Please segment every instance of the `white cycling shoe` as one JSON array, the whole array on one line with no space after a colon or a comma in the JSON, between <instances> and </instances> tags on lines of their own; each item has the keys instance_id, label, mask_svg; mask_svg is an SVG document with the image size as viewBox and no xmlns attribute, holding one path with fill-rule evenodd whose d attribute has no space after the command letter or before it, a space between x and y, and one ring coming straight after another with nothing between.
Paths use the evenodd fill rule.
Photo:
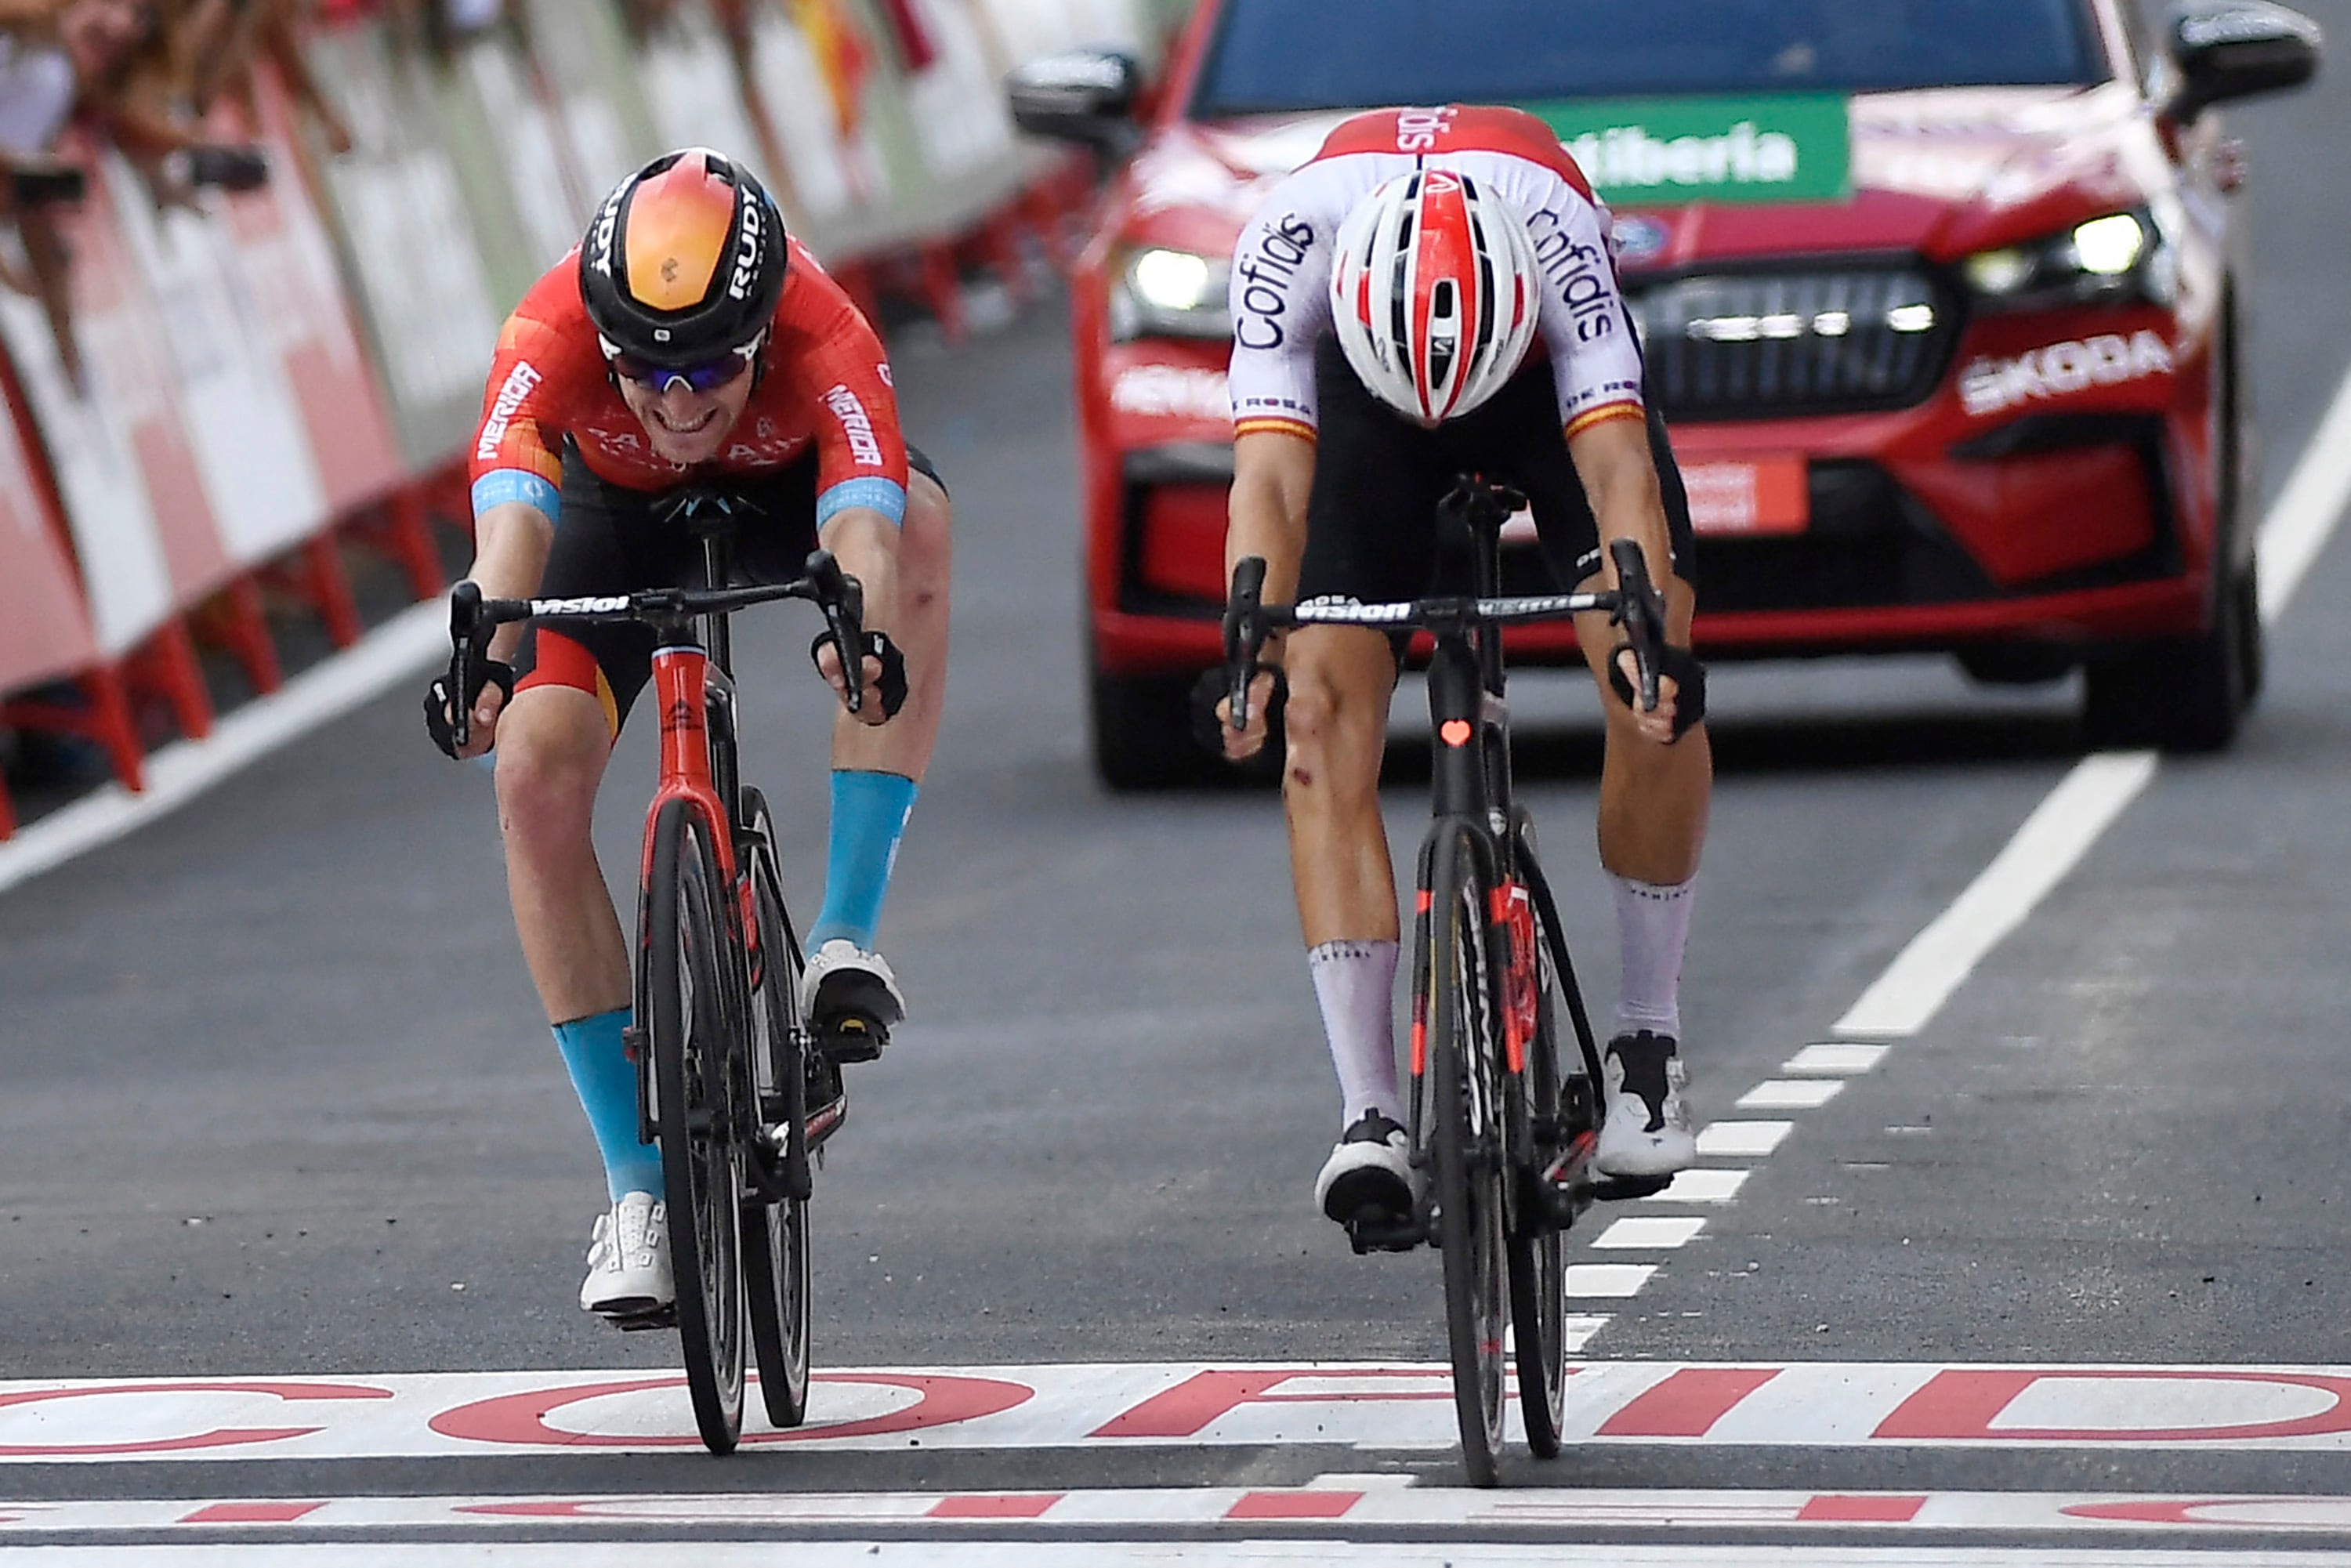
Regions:
<instances>
[{"instance_id":1,"label":"white cycling shoe","mask_svg":"<svg viewBox=\"0 0 2351 1568\"><path fill-rule=\"evenodd\" d=\"M1604 1176L1645 1177L1667 1176L1689 1167L1697 1159L1695 1138L1683 1093L1687 1078L1674 1038L1645 1030L1611 1039L1604 1053L1606 1106L1593 1165Z\"/></svg>"},{"instance_id":2,"label":"white cycling shoe","mask_svg":"<svg viewBox=\"0 0 2351 1568\"><path fill-rule=\"evenodd\" d=\"M1365 1112L1341 1135L1317 1177L1315 1201L1327 1218L1344 1225L1371 1211L1401 1222L1416 1211L1418 1186L1405 1129L1377 1109Z\"/></svg>"},{"instance_id":3,"label":"white cycling shoe","mask_svg":"<svg viewBox=\"0 0 2351 1568\"><path fill-rule=\"evenodd\" d=\"M675 1293L671 1260L666 1243L665 1205L648 1193L634 1192L624 1195L610 1212L597 1218L588 1255L588 1272L580 1291L580 1305L586 1310L612 1318L643 1317L674 1304Z\"/></svg>"},{"instance_id":4,"label":"white cycling shoe","mask_svg":"<svg viewBox=\"0 0 2351 1568\"><path fill-rule=\"evenodd\" d=\"M888 1038L888 1030L904 1019L907 1007L889 966L880 954L860 948L846 938L832 938L808 958L800 984L800 1006L826 1057L838 1063L877 1059Z\"/></svg>"}]
</instances>

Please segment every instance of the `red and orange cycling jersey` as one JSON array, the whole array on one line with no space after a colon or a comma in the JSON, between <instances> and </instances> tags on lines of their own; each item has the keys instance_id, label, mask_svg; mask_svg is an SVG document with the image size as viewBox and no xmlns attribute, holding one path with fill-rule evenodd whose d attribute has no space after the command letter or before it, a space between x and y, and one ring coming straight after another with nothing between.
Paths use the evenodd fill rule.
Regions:
<instances>
[{"instance_id":1,"label":"red and orange cycling jersey","mask_svg":"<svg viewBox=\"0 0 2351 1568\"><path fill-rule=\"evenodd\" d=\"M886 353L868 323L844 292L797 242L790 243L789 276L766 350L767 371L718 457L690 470L662 458L611 381L598 336L581 296L576 251L554 267L528 293L501 332L470 464L475 515L493 506L519 500L559 518L564 441L569 437L588 468L613 486L652 493L712 475L768 476L816 450L819 523L847 507L869 507L903 521L907 465Z\"/></svg>"}]
</instances>

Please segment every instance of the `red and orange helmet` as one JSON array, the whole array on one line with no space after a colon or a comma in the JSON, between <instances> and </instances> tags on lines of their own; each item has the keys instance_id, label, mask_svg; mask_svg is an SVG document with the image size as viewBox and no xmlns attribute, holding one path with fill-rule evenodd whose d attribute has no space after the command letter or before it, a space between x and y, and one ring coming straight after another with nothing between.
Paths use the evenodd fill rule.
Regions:
<instances>
[{"instance_id":1,"label":"red and orange helmet","mask_svg":"<svg viewBox=\"0 0 2351 1568\"><path fill-rule=\"evenodd\" d=\"M601 338L606 357L666 366L697 366L733 353L754 355L778 307L786 279L789 245L781 214L758 180L739 162L696 147L664 154L622 182L600 206L580 249L580 284L589 317Z\"/></svg>"}]
</instances>

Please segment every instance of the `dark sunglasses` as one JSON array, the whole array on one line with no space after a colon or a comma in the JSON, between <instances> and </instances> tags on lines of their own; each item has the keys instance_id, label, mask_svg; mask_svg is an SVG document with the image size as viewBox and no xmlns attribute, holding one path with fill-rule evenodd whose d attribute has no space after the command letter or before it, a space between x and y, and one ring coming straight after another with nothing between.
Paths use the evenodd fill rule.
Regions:
<instances>
[{"instance_id":1,"label":"dark sunglasses","mask_svg":"<svg viewBox=\"0 0 2351 1568\"><path fill-rule=\"evenodd\" d=\"M652 392L665 392L673 381L682 381L693 392L706 393L733 383L750 370L754 357L733 350L716 359L687 365L663 365L625 352L612 357L608 362L613 373Z\"/></svg>"}]
</instances>

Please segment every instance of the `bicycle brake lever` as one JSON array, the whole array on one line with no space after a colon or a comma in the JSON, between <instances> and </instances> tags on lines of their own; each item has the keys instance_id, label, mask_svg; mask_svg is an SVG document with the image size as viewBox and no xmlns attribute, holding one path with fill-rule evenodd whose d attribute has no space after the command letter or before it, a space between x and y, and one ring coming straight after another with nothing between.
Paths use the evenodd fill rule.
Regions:
<instances>
[{"instance_id":1,"label":"bicycle brake lever","mask_svg":"<svg viewBox=\"0 0 2351 1568\"><path fill-rule=\"evenodd\" d=\"M815 597L841 659L845 687L844 706L852 716L862 713L864 698L862 663L862 585L844 572L831 551L820 549L810 555L804 569L815 590Z\"/></svg>"},{"instance_id":2,"label":"bicycle brake lever","mask_svg":"<svg viewBox=\"0 0 2351 1568\"><path fill-rule=\"evenodd\" d=\"M1246 730L1249 721L1249 691L1258 670L1258 656L1267 637L1259 615L1268 565L1262 557L1246 557L1236 564L1223 629L1228 682L1229 725L1236 735Z\"/></svg>"},{"instance_id":3,"label":"bicycle brake lever","mask_svg":"<svg viewBox=\"0 0 2351 1568\"><path fill-rule=\"evenodd\" d=\"M448 680L449 709L452 720L451 734L460 751L470 743L471 705L468 695L476 653L483 597L479 585L469 580L457 582L451 593L451 635L453 646Z\"/></svg>"},{"instance_id":4,"label":"bicycle brake lever","mask_svg":"<svg viewBox=\"0 0 2351 1568\"><path fill-rule=\"evenodd\" d=\"M1618 580L1618 606L1614 619L1625 628L1635 659L1641 711L1656 712L1661 701L1659 677L1666 643L1663 600L1650 581L1644 555L1637 541L1622 538L1610 544L1610 555L1616 568Z\"/></svg>"}]
</instances>

